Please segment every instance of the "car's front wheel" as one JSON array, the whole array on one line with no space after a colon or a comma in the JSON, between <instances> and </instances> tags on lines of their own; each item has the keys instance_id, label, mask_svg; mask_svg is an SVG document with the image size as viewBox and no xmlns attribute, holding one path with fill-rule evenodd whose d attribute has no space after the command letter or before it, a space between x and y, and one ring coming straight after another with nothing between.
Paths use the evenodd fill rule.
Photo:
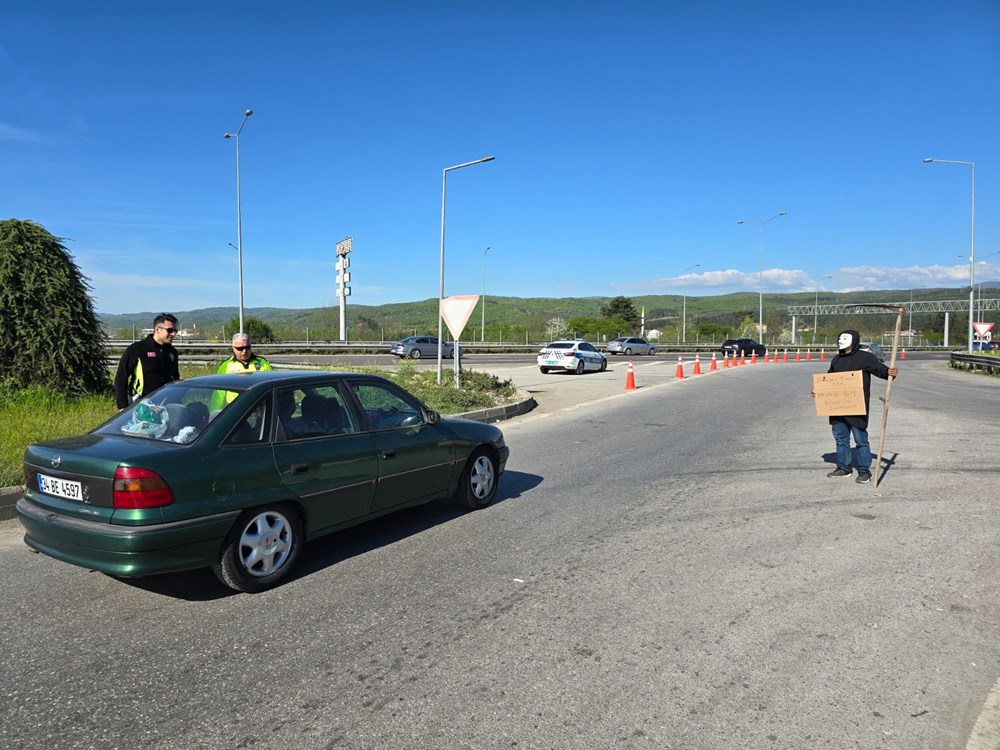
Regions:
<instances>
[{"instance_id":1,"label":"car's front wheel","mask_svg":"<svg viewBox=\"0 0 1000 750\"><path fill-rule=\"evenodd\" d=\"M422 357L420 348L415 348L410 351L409 357L413 359L418 359Z\"/></svg>"},{"instance_id":2,"label":"car's front wheel","mask_svg":"<svg viewBox=\"0 0 1000 750\"><path fill-rule=\"evenodd\" d=\"M270 588L287 575L294 565L299 555L302 542L301 522L296 512L283 504L245 511L239 518L228 536L217 561L211 568L222 583L235 590L248 593L254 593Z\"/></svg>"},{"instance_id":3,"label":"car's front wheel","mask_svg":"<svg viewBox=\"0 0 1000 750\"><path fill-rule=\"evenodd\" d=\"M648 355L651 356L655 355L656 351L654 347L653 349L652 346L648 351Z\"/></svg>"},{"instance_id":4,"label":"car's front wheel","mask_svg":"<svg viewBox=\"0 0 1000 750\"><path fill-rule=\"evenodd\" d=\"M462 473L455 497L456 501L463 507L471 510L475 510L487 507L493 500L497 490L498 479L496 462L491 452L486 449L481 448L470 456Z\"/></svg>"}]
</instances>

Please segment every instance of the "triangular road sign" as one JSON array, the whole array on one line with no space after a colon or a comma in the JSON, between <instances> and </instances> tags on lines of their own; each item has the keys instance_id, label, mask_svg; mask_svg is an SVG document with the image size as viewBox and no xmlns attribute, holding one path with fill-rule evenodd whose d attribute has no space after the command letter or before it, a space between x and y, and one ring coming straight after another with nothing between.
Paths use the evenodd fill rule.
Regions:
<instances>
[{"instance_id":1,"label":"triangular road sign","mask_svg":"<svg viewBox=\"0 0 1000 750\"><path fill-rule=\"evenodd\" d=\"M460 337L473 311L479 300L479 295L459 295L442 299L440 305L440 313L453 337L457 341Z\"/></svg>"},{"instance_id":2,"label":"triangular road sign","mask_svg":"<svg viewBox=\"0 0 1000 750\"><path fill-rule=\"evenodd\" d=\"M993 327L995 323L989 322L974 322L973 326L977 333L981 336L983 336L990 331Z\"/></svg>"}]
</instances>

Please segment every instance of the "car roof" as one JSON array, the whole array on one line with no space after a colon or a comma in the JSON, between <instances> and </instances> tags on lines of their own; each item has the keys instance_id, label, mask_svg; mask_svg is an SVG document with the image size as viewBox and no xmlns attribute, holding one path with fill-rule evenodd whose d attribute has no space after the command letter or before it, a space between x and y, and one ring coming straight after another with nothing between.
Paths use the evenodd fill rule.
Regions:
<instances>
[{"instance_id":1,"label":"car roof","mask_svg":"<svg viewBox=\"0 0 1000 750\"><path fill-rule=\"evenodd\" d=\"M367 379L386 381L382 376L348 372L326 371L280 370L282 371L254 371L245 374L233 373L193 377L180 382L196 386L224 390L249 390L254 389L263 390L276 384L291 385L303 385L307 386L340 378Z\"/></svg>"}]
</instances>

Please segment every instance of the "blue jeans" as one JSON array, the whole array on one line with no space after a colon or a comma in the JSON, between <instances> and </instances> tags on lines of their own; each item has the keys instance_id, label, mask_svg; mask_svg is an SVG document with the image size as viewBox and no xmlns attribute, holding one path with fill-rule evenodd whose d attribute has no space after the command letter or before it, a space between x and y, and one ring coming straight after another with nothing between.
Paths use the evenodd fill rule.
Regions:
<instances>
[{"instance_id":1,"label":"blue jeans","mask_svg":"<svg viewBox=\"0 0 1000 750\"><path fill-rule=\"evenodd\" d=\"M848 470L852 468L852 459L850 441L852 433L857 449L857 460L859 472L870 472L872 458L869 443L867 430L849 425L846 421L838 421L832 423L832 430L836 445L836 460L837 466Z\"/></svg>"}]
</instances>

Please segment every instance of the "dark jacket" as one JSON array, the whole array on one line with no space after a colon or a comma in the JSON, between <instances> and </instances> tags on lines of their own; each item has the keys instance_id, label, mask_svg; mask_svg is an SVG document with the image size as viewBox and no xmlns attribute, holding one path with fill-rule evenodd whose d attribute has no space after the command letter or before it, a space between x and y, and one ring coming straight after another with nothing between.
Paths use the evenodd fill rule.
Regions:
<instances>
[{"instance_id":1,"label":"dark jacket","mask_svg":"<svg viewBox=\"0 0 1000 750\"><path fill-rule=\"evenodd\" d=\"M828 372L832 373L836 372L861 371L862 375L865 406L865 414L850 416L833 416L829 418L831 424L836 421L844 421L853 427L867 429L870 409L870 389L871 375L884 379L888 378L888 366L881 362L872 353L858 350L858 346L860 342L860 334L856 331L845 331L852 335L852 343L850 349L840 351L831 361Z\"/></svg>"},{"instance_id":2,"label":"dark jacket","mask_svg":"<svg viewBox=\"0 0 1000 750\"><path fill-rule=\"evenodd\" d=\"M177 350L169 343L158 344L150 333L146 338L132 343L125 351L120 359L114 382L116 404L119 409L124 408L138 398L148 394L169 382L180 379Z\"/></svg>"}]
</instances>

